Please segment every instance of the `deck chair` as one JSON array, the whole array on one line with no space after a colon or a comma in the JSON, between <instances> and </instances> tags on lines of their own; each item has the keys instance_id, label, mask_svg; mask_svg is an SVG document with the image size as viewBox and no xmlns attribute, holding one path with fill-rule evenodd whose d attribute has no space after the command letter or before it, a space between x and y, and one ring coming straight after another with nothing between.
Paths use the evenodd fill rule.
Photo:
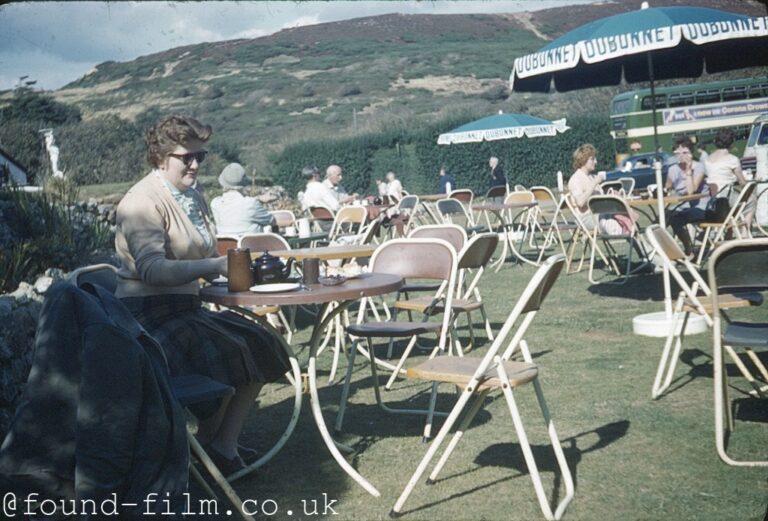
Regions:
<instances>
[{"instance_id":1,"label":"deck chair","mask_svg":"<svg viewBox=\"0 0 768 521\"><path fill-rule=\"evenodd\" d=\"M764 382L768 382L768 372L751 348L768 349L768 322L761 323L736 321L724 323L720 316L723 293L742 290L768 292L768 238L728 241L724 242L713 251L708 265L708 279L712 294L714 390L715 424L716 449L720 459L728 465L739 466L768 466L768 460L756 461L735 460L727 452L726 431L733 432L734 424L730 400L728 396L728 376L725 370L723 351L728 352L740 371L748 380L754 389L750 394L766 398ZM737 348L743 348L760 373L763 383L756 382L734 351Z\"/></svg>"},{"instance_id":2,"label":"deck chair","mask_svg":"<svg viewBox=\"0 0 768 521\"><path fill-rule=\"evenodd\" d=\"M712 326L711 290L691 261L686 256L672 236L658 225L654 224L648 227L645 232L649 243L661 258L681 290L674 307L673 321L669 328L652 388L652 396L655 400L660 397L670 386L681 351L688 319L691 313L702 315L709 326ZM762 296L754 291L744 293L724 293L719 295L720 310L727 321L726 310L762 304ZM679 271L678 266L684 267L693 278L693 283L689 284ZM731 350L731 357L740 364L738 356Z\"/></svg>"},{"instance_id":3,"label":"deck chair","mask_svg":"<svg viewBox=\"0 0 768 521\"><path fill-rule=\"evenodd\" d=\"M237 248L238 240L239 238L236 236L222 235L217 235L216 240L216 247L218 255L227 255L227 250L230 249Z\"/></svg>"},{"instance_id":4,"label":"deck chair","mask_svg":"<svg viewBox=\"0 0 768 521\"><path fill-rule=\"evenodd\" d=\"M559 275L565 262L564 255L555 255L547 259L536 272L515 305L491 347L483 357L437 357L411 368L407 372L408 378L433 382L433 395L439 383L448 383L462 387L461 395L402 492L390 513L392 517L399 515L406 501L459 418L463 413L463 418L427 480L427 484L435 484L439 473L484 403L489 391L500 388L507 404L540 507L547 520L559 520L573 497L574 486L572 477L546 403L538 377L539 368L533 361L524 337L530 325ZM513 390L529 383L533 385L565 487L565 495L553 511L549 504L529 442L515 400ZM519 348L522 353L524 362L510 362L510 356ZM513 327L518 323L517 330L513 332Z\"/></svg>"},{"instance_id":5,"label":"deck chair","mask_svg":"<svg viewBox=\"0 0 768 521\"><path fill-rule=\"evenodd\" d=\"M747 214L748 206L754 192L757 183L753 181L749 181L742 189L723 222L703 222L697 223L698 227L704 230L704 236L701 243L697 260L697 264L701 266L706 256L718 243L729 238L733 234L739 239L749 238L751 234L745 219Z\"/></svg>"},{"instance_id":6,"label":"deck chair","mask_svg":"<svg viewBox=\"0 0 768 521\"><path fill-rule=\"evenodd\" d=\"M589 279L591 283L598 284L594 277L595 257L601 242L604 247L604 252L610 269L619 277L623 276L619 284L626 283L630 275L639 271L642 267L632 269L632 254L634 250L638 251L642 260L646 261L648 257L639 236L638 229L626 201L622 198L614 196L598 196L589 197L588 206L594 217L595 225L590 232L591 251L590 256ZM611 219L617 216L622 216L627 223L631 223L630 231L622 231L618 233L610 233L604 230L605 225L601 223L601 219ZM614 246L614 242L626 242L628 246L624 271L619 268L620 259L618 252ZM614 221L615 225L620 227L619 223Z\"/></svg>"},{"instance_id":7,"label":"deck chair","mask_svg":"<svg viewBox=\"0 0 768 521\"><path fill-rule=\"evenodd\" d=\"M452 350L447 340L452 318L451 313L457 276L457 258L455 249L443 239L394 239L383 244L375 251L370 264L372 272L397 274L406 279L430 279L442 282L434 296L432 304L420 321L365 322L348 326L347 332L355 338L351 349L335 427L337 433L341 432L348 398L357 346L361 339L366 339L373 383L374 394L377 403L385 412L428 415L430 420L425 427L424 435L427 439L431 433L432 405L429 410L391 408L382 402L374 348L372 342L373 338L392 339L411 339L393 371L400 372L414 346L418 335L433 333L438 334L438 342L432 352L431 358L441 352L446 353ZM443 312L441 321L429 321L433 308L442 305Z\"/></svg>"},{"instance_id":8,"label":"deck chair","mask_svg":"<svg viewBox=\"0 0 768 521\"><path fill-rule=\"evenodd\" d=\"M457 224L464 228L468 235L482 231L484 227L475 224L474 217L467 209L460 200L452 198L441 199L436 202L436 208L439 216L443 223L448 224Z\"/></svg>"},{"instance_id":9,"label":"deck chair","mask_svg":"<svg viewBox=\"0 0 768 521\"><path fill-rule=\"evenodd\" d=\"M198 460L238 512L245 521L255 521L252 516L244 512L242 500L226 478L214 463L195 437L197 430L197 420L189 411L189 407L196 404L212 400L225 398L234 394L234 388L202 375L187 375L170 378L170 384L179 403L188 411L187 432L187 437L190 447L190 454ZM118 269L108 264L97 264L78 268L70 273L66 280L71 284L80 287L86 284L98 285L110 292L114 292L117 286L116 274ZM218 497L194 465L190 465L190 473L207 493L218 502Z\"/></svg>"}]
</instances>

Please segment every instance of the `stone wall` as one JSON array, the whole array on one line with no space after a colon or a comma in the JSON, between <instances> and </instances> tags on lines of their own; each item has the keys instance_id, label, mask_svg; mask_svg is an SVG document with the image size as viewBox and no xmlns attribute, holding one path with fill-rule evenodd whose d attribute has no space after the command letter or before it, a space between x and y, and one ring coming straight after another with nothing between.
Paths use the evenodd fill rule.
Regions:
<instances>
[{"instance_id":1,"label":"stone wall","mask_svg":"<svg viewBox=\"0 0 768 521\"><path fill-rule=\"evenodd\" d=\"M50 269L32 285L22 282L16 291L0 296L0 439L4 438L14 413L19 404L33 359L35 334L39 315L45 293L53 282L64 278L63 271L56 269Z\"/></svg>"}]
</instances>

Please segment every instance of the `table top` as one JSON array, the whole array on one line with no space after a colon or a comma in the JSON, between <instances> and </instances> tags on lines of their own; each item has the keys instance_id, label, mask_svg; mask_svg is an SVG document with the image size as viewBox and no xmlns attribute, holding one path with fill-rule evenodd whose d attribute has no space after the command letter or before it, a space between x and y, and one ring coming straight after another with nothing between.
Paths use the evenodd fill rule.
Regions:
<instances>
[{"instance_id":1,"label":"table top","mask_svg":"<svg viewBox=\"0 0 768 521\"><path fill-rule=\"evenodd\" d=\"M320 284L309 285L310 290L300 289L278 293L230 292L226 286L208 286L200 289L200 296L203 301L228 306L238 305L246 306L318 304L334 301L343 301L384 294L395 291L403 285L403 279L398 275L379 273L364 273L357 277L335 286L324 286Z\"/></svg>"},{"instance_id":2,"label":"table top","mask_svg":"<svg viewBox=\"0 0 768 521\"><path fill-rule=\"evenodd\" d=\"M667 196L663 198L663 205L668 205L701 199L709 196L709 194L694 194L682 196L677 195L671 196ZM650 206L658 204L657 199L648 197L647 199L629 199L628 204L635 207Z\"/></svg>"},{"instance_id":3,"label":"table top","mask_svg":"<svg viewBox=\"0 0 768 521\"><path fill-rule=\"evenodd\" d=\"M310 243L314 241L323 240L328 239L328 233L324 232L314 232L306 237L302 237L297 235L291 236L284 235L282 236L289 244L292 247Z\"/></svg>"},{"instance_id":4,"label":"table top","mask_svg":"<svg viewBox=\"0 0 768 521\"><path fill-rule=\"evenodd\" d=\"M270 252L271 255L284 258L293 257L300 261L306 258L318 258L322 260L332 260L362 257L370 257L376 249L377 245L336 245L332 246L313 248L303 248L288 250L275 250ZM256 259L261 256L261 252L252 252L252 258Z\"/></svg>"},{"instance_id":5,"label":"table top","mask_svg":"<svg viewBox=\"0 0 768 521\"><path fill-rule=\"evenodd\" d=\"M482 211L486 210L491 211L501 211L507 209L519 209L530 208L537 205L536 201L531 203L512 203L508 204L502 203L484 203L471 206L473 210L478 211Z\"/></svg>"},{"instance_id":6,"label":"table top","mask_svg":"<svg viewBox=\"0 0 768 521\"><path fill-rule=\"evenodd\" d=\"M437 200L448 198L448 194L434 194L418 195L420 201L439 201Z\"/></svg>"}]
</instances>

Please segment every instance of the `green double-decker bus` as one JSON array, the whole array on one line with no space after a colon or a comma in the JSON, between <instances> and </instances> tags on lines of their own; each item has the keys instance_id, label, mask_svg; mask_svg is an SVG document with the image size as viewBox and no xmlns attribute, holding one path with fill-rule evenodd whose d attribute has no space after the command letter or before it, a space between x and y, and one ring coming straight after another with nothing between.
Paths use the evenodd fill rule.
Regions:
<instances>
[{"instance_id":1,"label":"green double-decker bus","mask_svg":"<svg viewBox=\"0 0 768 521\"><path fill-rule=\"evenodd\" d=\"M672 143L677 136L695 136L696 143L704 143L710 152L713 148L711 144L717 131L723 128L730 128L735 132L737 140L732 151L740 157L750 130L750 125L759 114L768 112L768 76L755 78L655 88L659 145L663 151L671 152ZM630 145L635 142L640 143L642 152L652 152L654 147L652 119L652 102L650 88L621 93L613 98L611 107L612 135L615 139L617 155L630 152Z\"/></svg>"}]
</instances>

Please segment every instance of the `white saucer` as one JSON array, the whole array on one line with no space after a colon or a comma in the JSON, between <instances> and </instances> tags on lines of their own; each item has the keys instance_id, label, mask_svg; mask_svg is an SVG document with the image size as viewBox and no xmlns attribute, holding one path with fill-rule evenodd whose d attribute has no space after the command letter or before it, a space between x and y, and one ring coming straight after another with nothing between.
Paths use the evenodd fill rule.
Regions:
<instances>
[{"instance_id":1,"label":"white saucer","mask_svg":"<svg viewBox=\"0 0 768 521\"><path fill-rule=\"evenodd\" d=\"M211 282L211 284L216 285L227 285L228 283L228 278L223 276L221 276L214 279Z\"/></svg>"},{"instance_id":2,"label":"white saucer","mask_svg":"<svg viewBox=\"0 0 768 521\"><path fill-rule=\"evenodd\" d=\"M255 285L250 288L249 287L250 291L258 293L268 293L283 292L292 291L300 288L302 286L298 283L294 282L295 283L275 283L271 284Z\"/></svg>"}]
</instances>

